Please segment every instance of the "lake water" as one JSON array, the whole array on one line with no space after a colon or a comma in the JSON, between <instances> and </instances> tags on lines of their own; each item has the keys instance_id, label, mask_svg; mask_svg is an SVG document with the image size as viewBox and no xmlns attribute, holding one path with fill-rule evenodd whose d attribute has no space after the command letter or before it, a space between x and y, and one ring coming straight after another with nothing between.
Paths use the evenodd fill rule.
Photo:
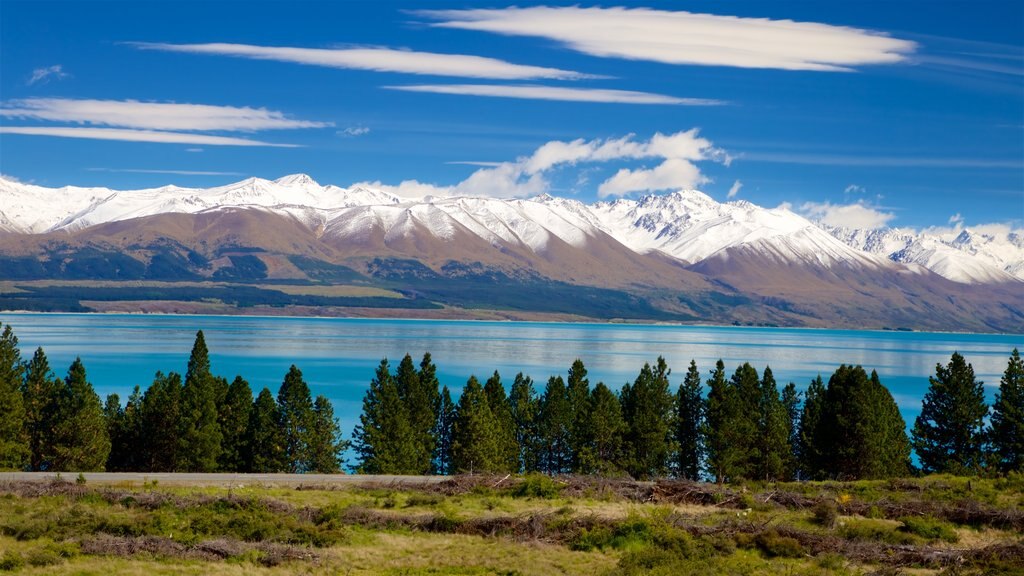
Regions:
<instances>
[{"instance_id":1,"label":"lake water","mask_svg":"<svg viewBox=\"0 0 1024 576\"><path fill-rule=\"evenodd\" d=\"M692 358L706 377L719 357L725 361L728 373L747 360L760 370L770 365L780 386L793 380L801 390L820 372L825 378L841 363L859 364L878 371L882 381L893 393L908 424L912 423L937 362L946 363L954 350L964 355L984 382L991 400L1012 348L1024 349L1024 335L958 334L767 328L641 325L263 317L54 314L0 313L0 322L13 326L25 358L42 345L54 370L62 376L76 356L80 356L100 397L116 392L124 401L135 384L146 388L157 370L184 373L196 330L204 330L214 373L230 378L241 373L257 392L266 385L275 393L291 363L300 367L314 395L323 394L332 401L346 435L350 434L358 418L363 395L381 358L387 356L395 367L407 351L418 362L426 350L432 353L441 380L456 396L471 373L485 380L496 368L508 387L518 371L533 376L539 391L550 375L565 374L575 357L584 360L591 382L603 381L614 388L634 378L643 364L663 355L673 369L672 388L677 388Z\"/></svg>"}]
</instances>

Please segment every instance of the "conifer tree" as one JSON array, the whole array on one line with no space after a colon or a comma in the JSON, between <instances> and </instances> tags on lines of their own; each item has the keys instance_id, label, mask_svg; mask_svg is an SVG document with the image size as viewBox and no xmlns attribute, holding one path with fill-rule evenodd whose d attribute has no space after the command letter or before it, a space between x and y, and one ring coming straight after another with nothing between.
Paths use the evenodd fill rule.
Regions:
<instances>
[{"instance_id":1,"label":"conifer tree","mask_svg":"<svg viewBox=\"0 0 1024 576\"><path fill-rule=\"evenodd\" d=\"M453 427L452 439L452 469L461 473L486 472L495 472L503 469L503 462L500 461L493 415L490 409L485 392L475 376L471 376L461 394Z\"/></svg>"},{"instance_id":2,"label":"conifer tree","mask_svg":"<svg viewBox=\"0 0 1024 576\"><path fill-rule=\"evenodd\" d=\"M181 396L181 430L180 434L181 450L181 465L184 470L190 472L211 472L216 470L221 450L222 437L218 421L217 405L219 385L210 370L210 362L203 332L199 330L196 336L188 364Z\"/></svg>"},{"instance_id":3,"label":"conifer tree","mask_svg":"<svg viewBox=\"0 0 1024 576\"><path fill-rule=\"evenodd\" d=\"M333 407L330 402L325 396L318 395L314 403L312 421L309 434L309 461L305 468L311 472L326 474L339 473L341 465L341 453L347 448L347 443L340 439L340 427L334 415Z\"/></svg>"},{"instance_id":4,"label":"conifer tree","mask_svg":"<svg viewBox=\"0 0 1024 576\"><path fill-rule=\"evenodd\" d=\"M456 408L452 400L448 387L444 385L441 390L438 414L435 430L434 473L442 475L452 474L452 437Z\"/></svg>"},{"instance_id":5,"label":"conifer tree","mask_svg":"<svg viewBox=\"0 0 1024 576\"><path fill-rule=\"evenodd\" d=\"M1024 472L1024 364L1018 350L1014 348L1002 377L995 398L991 420L990 439L998 468L1003 472Z\"/></svg>"},{"instance_id":6,"label":"conifer tree","mask_svg":"<svg viewBox=\"0 0 1024 576\"><path fill-rule=\"evenodd\" d=\"M586 368L581 359L577 358L570 367L566 381L568 402L570 411L569 450L571 457L570 471L577 474L586 473L590 471L584 464L587 460L592 460L592 456L589 452L591 442L590 425L590 386Z\"/></svg>"},{"instance_id":7,"label":"conifer tree","mask_svg":"<svg viewBox=\"0 0 1024 576\"><path fill-rule=\"evenodd\" d=\"M369 474L413 474L419 470L413 465L417 454L406 409L395 380L391 373L386 357L380 363L363 401L363 411L360 417L360 423L353 432L354 447L360 458L359 472Z\"/></svg>"},{"instance_id":8,"label":"conifer tree","mask_svg":"<svg viewBox=\"0 0 1024 576\"><path fill-rule=\"evenodd\" d=\"M31 360L26 364L22 389L25 412L25 425L28 438L29 458L29 469L33 471L43 471L51 468L53 452L53 433L59 417L59 392L63 386L62 381L56 378L50 368L46 355L42 348L37 348Z\"/></svg>"},{"instance_id":9,"label":"conifer tree","mask_svg":"<svg viewBox=\"0 0 1024 576\"><path fill-rule=\"evenodd\" d=\"M223 471L239 472L243 471L246 465L245 448L246 433L254 400L250 384L238 374L229 386L219 410L219 426L222 434L221 453L219 459L219 469Z\"/></svg>"},{"instance_id":10,"label":"conifer tree","mask_svg":"<svg viewBox=\"0 0 1024 576\"><path fill-rule=\"evenodd\" d=\"M798 392L794 383L790 382L783 388L781 399L784 410L789 431L788 450L789 457L786 465L785 478L796 478L798 467L799 440L800 402L800 392Z\"/></svg>"},{"instance_id":11,"label":"conifer tree","mask_svg":"<svg viewBox=\"0 0 1024 576\"><path fill-rule=\"evenodd\" d=\"M183 466L181 453L182 445L177 435L182 427L181 421L182 405L182 383L180 374L172 372L165 376L162 372L157 372L153 382L142 396L141 411L142 451L146 456L143 469L147 471L160 472L173 472L182 470Z\"/></svg>"},{"instance_id":12,"label":"conifer tree","mask_svg":"<svg viewBox=\"0 0 1024 576\"><path fill-rule=\"evenodd\" d=\"M22 385L24 370L18 346L18 341L10 325L0 324L0 385L0 469L21 469L30 457L29 441L25 425L26 414L22 392Z\"/></svg>"},{"instance_id":13,"label":"conifer tree","mask_svg":"<svg viewBox=\"0 0 1024 576\"><path fill-rule=\"evenodd\" d=\"M777 385L770 367L766 367L762 375L761 384L759 434L760 443L757 464L757 478L772 481L788 479L787 475L792 457L790 445L790 421L789 414L779 395Z\"/></svg>"},{"instance_id":14,"label":"conifer tree","mask_svg":"<svg viewBox=\"0 0 1024 576\"><path fill-rule=\"evenodd\" d=\"M571 466L570 439L572 422L571 418L572 414L565 383L561 376L551 376L548 381L539 403L538 420L538 433L540 448L540 471L551 475L569 473Z\"/></svg>"},{"instance_id":15,"label":"conifer tree","mask_svg":"<svg viewBox=\"0 0 1024 576\"><path fill-rule=\"evenodd\" d=\"M60 418L54 431L54 450L53 469L64 471L102 471L109 455L111 446L100 399L87 379L86 370L80 358L76 358L70 367L60 394Z\"/></svg>"},{"instance_id":16,"label":"conifer tree","mask_svg":"<svg viewBox=\"0 0 1024 576\"><path fill-rule=\"evenodd\" d=\"M415 453L414 466L410 467L411 473L420 474L428 474L432 471L435 450L437 441L434 432L437 420L440 400L439 389L440 385L436 373L436 368L429 353L425 353L419 365L419 371L410 380L414 385L405 387L404 395L413 447ZM397 377L400 388L402 388L402 365ZM401 364L405 365L405 358Z\"/></svg>"},{"instance_id":17,"label":"conifer tree","mask_svg":"<svg viewBox=\"0 0 1024 576\"><path fill-rule=\"evenodd\" d=\"M304 380L301 372L295 365L291 365L279 390L277 400L283 440L285 471L291 473L302 473L307 471L306 467L310 461L309 446L309 432L312 424L313 412L313 403L309 387Z\"/></svg>"},{"instance_id":18,"label":"conifer tree","mask_svg":"<svg viewBox=\"0 0 1024 576\"><path fill-rule=\"evenodd\" d=\"M873 370L870 379L876 422L875 426L879 437L877 445L881 447L880 461L877 468L872 471L872 477L895 477L907 475L911 469L910 457L911 451L911 444L906 432L906 423L901 414L898 406L888 389L881 382L876 370Z\"/></svg>"},{"instance_id":19,"label":"conifer tree","mask_svg":"<svg viewBox=\"0 0 1024 576\"><path fill-rule=\"evenodd\" d=\"M285 459L285 441L278 406L271 391L267 388L263 388L254 402L250 412L244 445L246 462L245 471L255 473L272 473L285 471L287 465Z\"/></svg>"},{"instance_id":20,"label":"conifer tree","mask_svg":"<svg viewBox=\"0 0 1024 576\"><path fill-rule=\"evenodd\" d=\"M588 449L589 462L584 462L586 470L600 474L610 474L619 470L622 459L622 441L627 427L623 419L619 397L602 382L598 382L591 391L589 402L590 426L590 445Z\"/></svg>"},{"instance_id":21,"label":"conifer tree","mask_svg":"<svg viewBox=\"0 0 1024 576\"><path fill-rule=\"evenodd\" d=\"M103 417L107 427L108 436L111 443L111 448L104 469L108 471L126 471L123 461L125 455L126 442L124 437L126 432L125 427L125 413L118 394L109 394L103 406Z\"/></svg>"},{"instance_id":22,"label":"conifer tree","mask_svg":"<svg viewBox=\"0 0 1024 576\"><path fill-rule=\"evenodd\" d=\"M810 384L804 394L805 398L801 413L797 438L798 477L802 480L822 478L829 476L826 470L826 447L822 439L818 437L818 432L824 410L826 388L820 373Z\"/></svg>"},{"instance_id":23,"label":"conifer tree","mask_svg":"<svg viewBox=\"0 0 1024 576\"><path fill-rule=\"evenodd\" d=\"M985 419L988 414L982 381L976 380L973 368L958 352L954 352L947 367L937 363L935 377L929 377L929 388L924 397L920 414L916 419L912 432L912 445L919 458L922 469L927 473L936 472L964 473L977 470L982 465L982 451L985 433Z\"/></svg>"},{"instance_id":24,"label":"conifer tree","mask_svg":"<svg viewBox=\"0 0 1024 576\"><path fill-rule=\"evenodd\" d=\"M668 471L669 458L674 450L673 407L674 397L671 393L668 378L671 372L663 358L659 357L655 366L645 363L634 383L623 387L621 394L622 411L626 426L624 441L624 469L633 478L649 478L663 475Z\"/></svg>"},{"instance_id":25,"label":"conifer tree","mask_svg":"<svg viewBox=\"0 0 1024 576\"><path fill-rule=\"evenodd\" d=\"M515 426L510 406L499 374L496 370L484 385L484 392L490 409L494 419L493 424L496 453L494 457L498 468L494 471L519 472L518 446L515 435Z\"/></svg>"},{"instance_id":26,"label":"conifer tree","mask_svg":"<svg viewBox=\"0 0 1024 576\"><path fill-rule=\"evenodd\" d=\"M536 395L532 378L525 376L520 372L516 376L509 394L509 402L515 433L515 440L518 452L519 468L525 472L537 472L540 468L539 455L541 449L538 438L538 424L539 400Z\"/></svg>"},{"instance_id":27,"label":"conifer tree","mask_svg":"<svg viewBox=\"0 0 1024 576\"><path fill-rule=\"evenodd\" d=\"M761 381L756 369L748 363L739 366L728 383L733 390L732 398L735 403L730 419L727 423L727 432L730 439L730 450L733 454L733 479L745 478L749 479L757 477L761 443L761 420L762 408Z\"/></svg>"},{"instance_id":28,"label":"conifer tree","mask_svg":"<svg viewBox=\"0 0 1024 576\"><path fill-rule=\"evenodd\" d=\"M702 396L702 386L701 377L695 361L691 360L690 366L676 395L676 406L675 435L678 448L675 466L677 476L691 480L698 480L700 472L700 465L703 448L702 435L704 402Z\"/></svg>"},{"instance_id":29,"label":"conifer tree","mask_svg":"<svg viewBox=\"0 0 1024 576\"><path fill-rule=\"evenodd\" d=\"M734 410L733 391L726 380L724 362L719 359L707 382L709 391L705 405L704 436L708 471L720 485L733 476L733 456L729 442L728 424Z\"/></svg>"}]
</instances>

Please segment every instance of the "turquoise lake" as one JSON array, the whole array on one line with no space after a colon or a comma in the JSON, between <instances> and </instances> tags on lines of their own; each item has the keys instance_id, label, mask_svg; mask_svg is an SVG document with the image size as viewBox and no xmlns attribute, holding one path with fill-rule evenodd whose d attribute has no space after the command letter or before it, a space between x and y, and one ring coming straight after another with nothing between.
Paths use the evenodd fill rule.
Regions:
<instances>
[{"instance_id":1,"label":"turquoise lake","mask_svg":"<svg viewBox=\"0 0 1024 576\"><path fill-rule=\"evenodd\" d=\"M0 322L13 326L25 358L42 345L54 370L62 376L76 356L80 356L100 397L116 392L124 400L136 384L146 388L157 370L184 372L196 330L204 330L214 373L230 378L240 373L257 392L266 385L275 393L291 363L300 367L314 394L325 394L333 403L346 436L351 433L360 412L362 397L382 356L390 359L394 367L407 352L418 362L426 350L432 354L442 380L456 396L471 373L483 379L498 369L508 387L518 371L532 376L541 391L549 375L564 374L577 356L585 362L591 382L603 381L614 388L635 377L642 365L663 355L673 369L672 386L677 388L692 358L706 376L719 358L723 359L730 373L742 362L749 361L760 371L770 364L780 387L791 380L802 390L818 372L826 378L842 362L877 370L883 383L891 390L909 425L916 416L936 363L947 363L952 352L959 351L974 367L991 400L1012 348L1024 348L1024 335L1007 335L694 326L309 318L275 317L44 314L0 313Z\"/></svg>"}]
</instances>

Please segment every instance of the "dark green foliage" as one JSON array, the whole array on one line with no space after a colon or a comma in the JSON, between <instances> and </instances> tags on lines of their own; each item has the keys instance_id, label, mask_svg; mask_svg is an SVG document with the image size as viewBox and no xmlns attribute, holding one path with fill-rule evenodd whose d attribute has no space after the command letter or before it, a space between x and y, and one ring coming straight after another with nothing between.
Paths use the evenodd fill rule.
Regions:
<instances>
[{"instance_id":1,"label":"dark green foliage","mask_svg":"<svg viewBox=\"0 0 1024 576\"><path fill-rule=\"evenodd\" d=\"M220 455L222 438L219 425L217 407L218 385L210 369L210 362L203 332L198 330L189 360L181 397L181 429L180 433L181 451L181 466L184 471L193 472L211 472L217 470L217 462Z\"/></svg>"},{"instance_id":2,"label":"dark green foliage","mask_svg":"<svg viewBox=\"0 0 1024 576\"><path fill-rule=\"evenodd\" d=\"M817 433L819 429L824 408L826 388L822 378L819 374L810 384L805 393L805 399L801 414L797 436L797 446L798 476L802 479L822 478L827 476L825 454L827 447L824 443L824 439L818 437Z\"/></svg>"},{"instance_id":3,"label":"dark green foliage","mask_svg":"<svg viewBox=\"0 0 1024 576\"><path fill-rule=\"evenodd\" d=\"M309 444L309 435L313 419L313 402L308 384L304 381L301 371L293 364L289 369L279 390L277 398L281 430L284 443L284 472L299 473L306 472L310 461Z\"/></svg>"},{"instance_id":4,"label":"dark green foliage","mask_svg":"<svg viewBox=\"0 0 1024 576\"><path fill-rule=\"evenodd\" d=\"M370 474L407 474L416 469L413 465L417 456L405 404L402 399L397 383L391 373L386 357L380 363L364 397L360 423L353 432L354 448L360 458L359 472Z\"/></svg>"},{"instance_id":5,"label":"dark green foliage","mask_svg":"<svg viewBox=\"0 0 1024 576\"><path fill-rule=\"evenodd\" d=\"M309 432L309 461L305 467L307 471L326 474L338 473L341 468L341 454L347 447L347 443L340 440L340 427L334 416L333 408L329 400L321 395L315 399L312 420Z\"/></svg>"},{"instance_id":6,"label":"dark green foliage","mask_svg":"<svg viewBox=\"0 0 1024 576\"><path fill-rule=\"evenodd\" d=\"M249 281L266 278L267 274L267 266L258 256L252 255L231 255L229 258L232 265L229 267L220 268L214 273L213 278L219 280Z\"/></svg>"},{"instance_id":7,"label":"dark green foliage","mask_svg":"<svg viewBox=\"0 0 1024 576\"><path fill-rule=\"evenodd\" d=\"M431 472L435 440L432 432L436 422L438 402L438 382L436 376L436 369L428 352L421 362L418 372L410 355L406 354L395 373L395 383L404 406L409 428L409 439L414 456L406 465L408 473L425 474Z\"/></svg>"},{"instance_id":8,"label":"dark green foliage","mask_svg":"<svg viewBox=\"0 0 1024 576\"><path fill-rule=\"evenodd\" d=\"M139 386L135 386L124 407L120 406L119 397L115 394L108 396L104 411L105 416L111 441L111 451L107 461L106 471L134 471L145 470L146 465L140 446L144 446L144 440L142 426L142 394Z\"/></svg>"},{"instance_id":9,"label":"dark green foliage","mask_svg":"<svg viewBox=\"0 0 1024 576\"><path fill-rule=\"evenodd\" d=\"M224 399L219 403L218 420L222 436L221 451L219 458L219 470L224 471L239 472L244 471L246 464L246 453L245 440L253 404L252 391L248 382L242 376L237 376L228 387Z\"/></svg>"},{"instance_id":10,"label":"dark green foliage","mask_svg":"<svg viewBox=\"0 0 1024 576\"><path fill-rule=\"evenodd\" d=\"M254 402L249 416L249 420L244 443L246 465L244 471L256 473L280 472L285 469L285 441L281 425L281 419L277 404L271 391L267 388L263 388Z\"/></svg>"},{"instance_id":11,"label":"dark green foliage","mask_svg":"<svg viewBox=\"0 0 1024 576\"><path fill-rule=\"evenodd\" d=\"M29 470L40 471L48 469L52 461L53 451L53 437L52 432L55 428L59 414L59 392L63 385L52 373L46 355L42 348L37 348L31 360L26 364L22 389L25 411L25 426L28 438L29 456Z\"/></svg>"},{"instance_id":12,"label":"dark green foliage","mask_svg":"<svg viewBox=\"0 0 1024 576\"><path fill-rule=\"evenodd\" d=\"M590 386L587 377L587 371L583 362L578 357L570 367L566 381L571 423L569 437L569 449L571 456L571 472L578 474L591 472L591 466L593 459L590 453L591 440L590 403Z\"/></svg>"},{"instance_id":13,"label":"dark green foliage","mask_svg":"<svg viewBox=\"0 0 1024 576\"><path fill-rule=\"evenodd\" d=\"M103 470L111 449L111 445L100 399L87 379L86 370L79 357L70 366L63 388L60 392L59 411L60 415L54 433L52 469L60 471L94 471Z\"/></svg>"},{"instance_id":14,"label":"dark green foliage","mask_svg":"<svg viewBox=\"0 0 1024 576\"><path fill-rule=\"evenodd\" d=\"M673 396L670 391L668 378L671 372L663 358L659 357L654 368L645 363L634 383L624 385L620 396L623 418L626 424L623 446L623 469L634 478L646 478L664 475L667 471L670 455L674 450L673 425Z\"/></svg>"},{"instance_id":15,"label":"dark green foliage","mask_svg":"<svg viewBox=\"0 0 1024 576\"><path fill-rule=\"evenodd\" d=\"M13 333L11 326L0 323L0 394L0 469L21 469L28 460L30 455L28 436L25 427L25 418L26 414L22 392L22 385L24 369L21 360L17 337Z\"/></svg>"},{"instance_id":16,"label":"dark green foliage","mask_svg":"<svg viewBox=\"0 0 1024 576\"><path fill-rule=\"evenodd\" d=\"M526 472L535 472L540 470L540 457L541 447L539 439L538 424L539 401L535 392L532 378L525 376L521 372L516 375L509 396L509 404L512 417L516 443L518 451L519 468Z\"/></svg>"},{"instance_id":17,"label":"dark green foliage","mask_svg":"<svg viewBox=\"0 0 1024 576\"><path fill-rule=\"evenodd\" d=\"M729 385L732 391L730 398L733 403L729 418L725 424L729 447L731 466L730 480L757 478L759 472L760 448L762 444L762 404L761 381L756 369L747 362L737 368L730 380Z\"/></svg>"},{"instance_id":18,"label":"dark green foliage","mask_svg":"<svg viewBox=\"0 0 1024 576\"><path fill-rule=\"evenodd\" d=\"M548 381L543 394L540 398L537 423L540 449L540 470L549 474L560 474L569 472L571 465L571 455L569 447L572 424L571 418L572 414L564 381L561 376L551 376Z\"/></svg>"},{"instance_id":19,"label":"dark green foliage","mask_svg":"<svg viewBox=\"0 0 1024 576\"><path fill-rule=\"evenodd\" d=\"M452 434L456 409L446 384L441 390L438 414L435 429L435 439L434 472L438 474L452 474Z\"/></svg>"},{"instance_id":20,"label":"dark green foliage","mask_svg":"<svg viewBox=\"0 0 1024 576\"><path fill-rule=\"evenodd\" d=\"M1016 471L1024 473L1024 361L1015 347L1010 356L1007 367L1000 381L1000 385L995 398L991 420L990 441L997 460L997 466L1004 472Z\"/></svg>"},{"instance_id":21,"label":"dark green foliage","mask_svg":"<svg viewBox=\"0 0 1024 576\"><path fill-rule=\"evenodd\" d=\"M912 432L912 445L920 460L922 469L926 472L944 472L961 473L977 470L982 465L982 451L985 433L985 419L988 414L988 407L985 401L983 383L975 379L973 367L958 353L954 352L948 365L937 364L935 377L929 377L930 387L923 400L922 411L916 420Z\"/></svg>"},{"instance_id":22,"label":"dark green foliage","mask_svg":"<svg viewBox=\"0 0 1024 576\"><path fill-rule=\"evenodd\" d=\"M627 427L623 419L619 398L603 382L599 382L591 391L589 402L589 420L590 426L588 452L589 461L585 462L587 470L600 474L610 474L616 472L622 459L622 439Z\"/></svg>"},{"instance_id":23,"label":"dark green foliage","mask_svg":"<svg viewBox=\"0 0 1024 576\"><path fill-rule=\"evenodd\" d=\"M732 474L732 468L730 448L726 427L733 410L732 391L729 387L725 377L725 369L724 362L719 359L707 382L709 391L705 406L705 416L703 432L707 457L707 468L712 477L719 483L725 482Z\"/></svg>"},{"instance_id":24,"label":"dark green foliage","mask_svg":"<svg viewBox=\"0 0 1024 576\"><path fill-rule=\"evenodd\" d=\"M471 376L461 394L453 427L452 456L452 470L463 473L484 472L495 472L504 470L505 463L499 454L494 416L491 412L486 394L475 376Z\"/></svg>"},{"instance_id":25,"label":"dark green foliage","mask_svg":"<svg viewBox=\"0 0 1024 576\"><path fill-rule=\"evenodd\" d=\"M523 477L521 481L512 488L510 492L512 496L522 498L529 498L552 499L557 498L563 490L563 486L557 483L549 477L541 474L531 473Z\"/></svg>"},{"instance_id":26,"label":"dark green foliage","mask_svg":"<svg viewBox=\"0 0 1024 576\"><path fill-rule=\"evenodd\" d=\"M495 457L498 468L494 471L513 472L519 472L519 448L516 440L515 425L508 399L499 374L496 370L484 385L484 392L487 399L488 406L493 416L493 428L496 453Z\"/></svg>"},{"instance_id":27,"label":"dark green foliage","mask_svg":"<svg viewBox=\"0 0 1024 576\"><path fill-rule=\"evenodd\" d=\"M700 466L703 450L702 434L704 406L701 377L695 361L691 360L690 366L676 395L675 439L678 447L675 465L677 476L696 481L700 474Z\"/></svg>"},{"instance_id":28,"label":"dark green foliage","mask_svg":"<svg viewBox=\"0 0 1024 576\"><path fill-rule=\"evenodd\" d=\"M182 383L180 375L173 372L167 375L157 371L153 382L142 396L141 424L144 453L148 455L144 470L158 472L180 471L182 458L181 454L182 446L177 435L181 428L182 392Z\"/></svg>"},{"instance_id":29,"label":"dark green foliage","mask_svg":"<svg viewBox=\"0 0 1024 576\"><path fill-rule=\"evenodd\" d=\"M790 478L795 478L799 467L798 457L799 451L799 424L801 411L800 410L800 393L798 392L794 383L790 382L784 388L781 395L781 400L789 429L788 448L790 456L785 473L785 477Z\"/></svg>"},{"instance_id":30,"label":"dark green foliage","mask_svg":"<svg viewBox=\"0 0 1024 576\"><path fill-rule=\"evenodd\" d=\"M778 389L770 367L766 367L761 382L761 388L759 422L759 437L756 478L772 481L789 479L789 472L792 468L793 454L790 443L791 431L790 414L779 395Z\"/></svg>"}]
</instances>

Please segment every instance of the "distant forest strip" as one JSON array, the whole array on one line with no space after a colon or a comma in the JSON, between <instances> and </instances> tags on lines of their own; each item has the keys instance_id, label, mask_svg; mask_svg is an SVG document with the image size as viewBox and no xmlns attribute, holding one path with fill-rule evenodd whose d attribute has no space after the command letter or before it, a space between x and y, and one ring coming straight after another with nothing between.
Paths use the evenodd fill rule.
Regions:
<instances>
[{"instance_id":1,"label":"distant forest strip","mask_svg":"<svg viewBox=\"0 0 1024 576\"><path fill-rule=\"evenodd\" d=\"M516 374L508 393L497 371L483 383L471 375L456 402L437 378L437 368L428 352L418 364L407 354L394 369L386 358L380 362L364 396L362 413L350 440L344 439L329 399L313 396L299 369L292 365L275 395L266 387L255 397L242 375L231 381L212 373L204 334L198 331L185 375L159 372L144 393L137 385L125 404L115 393L101 403L79 358L73 362L64 378L55 377L42 348L24 360L10 324L0 330L0 468L47 471L232 472L337 473L346 465L341 456L351 448L358 457L351 470L371 474L530 473L679 478L715 481L890 478L918 473L997 474L1024 470L1024 363L1014 348L991 407L971 365L957 352L946 365L938 364L910 434L893 398L876 372L842 364L826 381L820 375L801 393L793 382L779 388L769 366L762 373L746 362L729 375L720 359L705 380L693 360L674 393L670 384L671 370L662 357L641 367L636 379L615 392L600 382L591 387L584 362L576 359L565 376L551 376L540 392L529 375ZM912 465L911 450L916 452L920 467Z\"/></svg>"}]
</instances>

